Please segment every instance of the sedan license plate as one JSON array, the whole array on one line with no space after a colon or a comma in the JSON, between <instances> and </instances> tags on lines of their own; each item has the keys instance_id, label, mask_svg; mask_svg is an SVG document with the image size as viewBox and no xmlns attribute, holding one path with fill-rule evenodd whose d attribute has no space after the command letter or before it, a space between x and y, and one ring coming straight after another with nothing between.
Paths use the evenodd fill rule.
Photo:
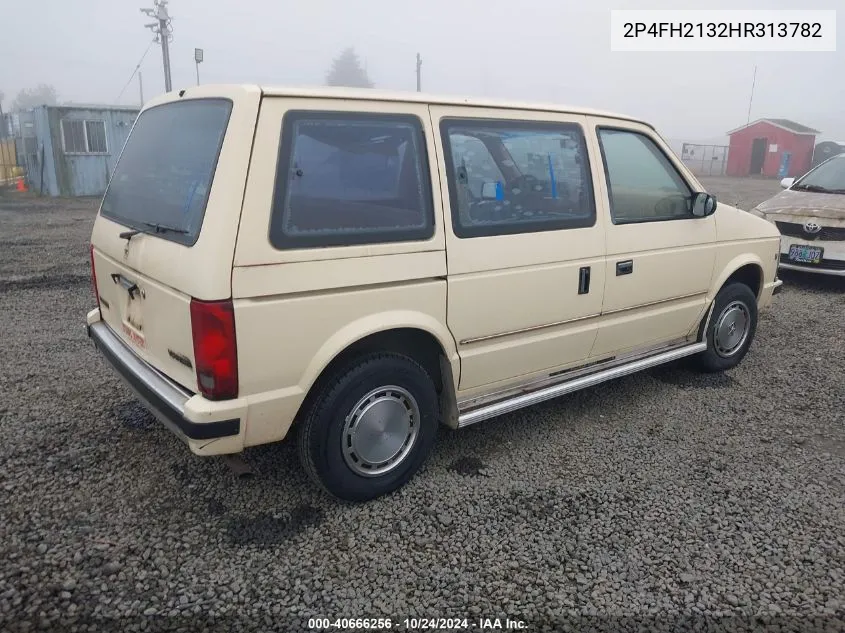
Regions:
<instances>
[{"instance_id":1,"label":"sedan license plate","mask_svg":"<svg viewBox=\"0 0 845 633\"><path fill-rule=\"evenodd\" d=\"M790 246L788 254L789 259L796 262L802 263L819 264L821 261L823 254L823 248L806 245L796 245L798 244Z\"/></svg>"}]
</instances>

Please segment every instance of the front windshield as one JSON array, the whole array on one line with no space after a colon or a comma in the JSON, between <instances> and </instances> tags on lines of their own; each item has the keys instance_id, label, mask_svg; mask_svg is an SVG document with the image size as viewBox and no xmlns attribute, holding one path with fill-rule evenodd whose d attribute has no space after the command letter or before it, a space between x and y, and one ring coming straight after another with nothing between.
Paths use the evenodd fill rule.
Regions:
<instances>
[{"instance_id":1,"label":"front windshield","mask_svg":"<svg viewBox=\"0 0 845 633\"><path fill-rule=\"evenodd\" d=\"M799 180L792 188L795 190L806 190L837 193L845 193L845 155L841 155L830 159L820 165L815 169Z\"/></svg>"}]
</instances>

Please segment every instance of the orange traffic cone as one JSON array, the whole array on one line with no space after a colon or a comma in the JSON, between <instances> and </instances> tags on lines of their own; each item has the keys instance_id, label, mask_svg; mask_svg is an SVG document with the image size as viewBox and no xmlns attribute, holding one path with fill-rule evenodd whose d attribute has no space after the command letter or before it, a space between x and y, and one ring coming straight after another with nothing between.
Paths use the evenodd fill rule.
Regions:
<instances>
[{"instance_id":1,"label":"orange traffic cone","mask_svg":"<svg viewBox=\"0 0 845 633\"><path fill-rule=\"evenodd\" d=\"M16 188L17 192L24 192L28 191L28 190L25 183L23 178L19 177L17 181Z\"/></svg>"}]
</instances>

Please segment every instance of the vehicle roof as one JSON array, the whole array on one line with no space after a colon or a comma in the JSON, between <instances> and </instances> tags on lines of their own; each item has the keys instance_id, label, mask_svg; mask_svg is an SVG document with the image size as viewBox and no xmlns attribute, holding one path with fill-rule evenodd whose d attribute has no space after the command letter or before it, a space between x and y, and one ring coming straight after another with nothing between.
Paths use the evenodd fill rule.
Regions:
<instances>
[{"instance_id":1,"label":"vehicle roof","mask_svg":"<svg viewBox=\"0 0 845 633\"><path fill-rule=\"evenodd\" d=\"M542 111L614 118L640 123L653 128L651 124L633 116L587 108L576 107L560 104L529 102L522 102L514 100L499 100L465 96L448 96L414 92L388 91L376 89L332 87L297 87L262 85L258 86L264 95L273 96L296 97L333 98L360 100L376 100L402 102L426 103L442 105L457 105L477 107Z\"/></svg>"}]
</instances>

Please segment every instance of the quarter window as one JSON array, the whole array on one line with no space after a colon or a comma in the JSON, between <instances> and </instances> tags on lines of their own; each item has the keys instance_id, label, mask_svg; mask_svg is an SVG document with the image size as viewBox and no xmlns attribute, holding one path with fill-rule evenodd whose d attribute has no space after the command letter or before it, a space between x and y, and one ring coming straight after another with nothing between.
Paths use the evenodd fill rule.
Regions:
<instances>
[{"instance_id":1,"label":"quarter window","mask_svg":"<svg viewBox=\"0 0 845 633\"><path fill-rule=\"evenodd\" d=\"M278 248L319 247L428 239L434 232L431 192L422 128L418 118L405 115L295 111L285 114L270 232L271 243Z\"/></svg>"},{"instance_id":2,"label":"quarter window","mask_svg":"<svg viewBox=\"0 0 845 633\"><path fill-rule=\"evenodd\" d=\"M691 211L691 191L669 160L653 140L637 132L613 129L599 129L599 136L605 168L610 200L611 214L614 224L693 218Z\"/></svg>"},{"instance_id":3,"label":"quarter window","mask_svg":"<svg viewBox=\"0 0 845 633\"><path fill-rule=\"evenodd\" d=\"M440 123L444 143L454 231L458 237L476 237L586 227L595 224L595 213L586 148L581 128L574 124L541 123L474 119L470 120L445 119Z\"/></svg>"},{"instance_id":4,"label":"quarter window","mask_svg":"<svg viewBox=\"0 0 845 633\"><path fill-rule=\"evenodd\" d=\"M72 120L66 119L61 121L63 145L64 152L78 154L92 153L103 154L108 152L105 128L105 122L98 120Z\"/></svg>"}]
</instances>

